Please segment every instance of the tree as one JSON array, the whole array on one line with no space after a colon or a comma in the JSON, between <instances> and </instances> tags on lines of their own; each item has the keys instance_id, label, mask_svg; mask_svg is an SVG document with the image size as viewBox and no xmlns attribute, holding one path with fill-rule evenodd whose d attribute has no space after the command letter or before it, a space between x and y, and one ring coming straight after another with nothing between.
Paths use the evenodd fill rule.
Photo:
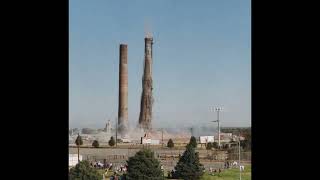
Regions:
<instances>
[{"instance_id":1,"label":"tree","mask_svg":"<svg viewBox=\"0 0 320 180\"><path fill-rule=\"evenodd\" d=\"M246 151L251 149L251 140L246 139L242 141L240 141L240 145L245 151L246 149Z\"/></svg>"},{"instance_id":2,"label":"tree","mask_svg":"<svg viewBox=\"0 0 320 180\"><path fill-rule=\"evenodd\" d=\"M230 146L228 145L230 144L223 144L223 148L224 150L228 150Z\"/></svg>"},{"instance_id":3,"label":"tree","mask_svg":"<svg viewBox=\"0 0 320 180\"><path fill-rule=\"evenodd\" d=\"M101 179L101 175L97 172L97 170L90 166L89 162L85 160L80 162L74 167L70 169L69 174L69 180L99 180Z\"/></svg>"},{"instance_id":4,"label":"tree","mask_svg":"<svg viewBox=\"0 0 320 180\"><path fill-rule=\"evenodd\" d=\"M195 148L197 147L197 142L195 137L193 135L190 139L190 141L188 145L190 145Z\"/></svg>"},{"instance_id":5,"label":"tree","mask_svg":"<svg viewBox=\"0 0 320 180\"><path fill-rule=\"evenodd\" d=\"M251 150L251 139L252 141L251 136L251 129L249 129L244 133L243 134L243 135L245 139L246 140L241 141L240 144L244 149L244 150L249 151Z\"/></svg>"},{"instance_id":6,"label":"tree","mask_svg":"<svg viewBox=\"0 0 320 180\"><path fill-rule=\"evenodd\" d=\"M128 166L128 170L127 175L128 179L143 179L147 180L156 179L162 179L163 175L163 173L161 169L160 163L154 156L154 152L153 152L149 149L145 149L136 153L135 156L129 158L127 162Z\"/></svg>"},{"instance_id":7,"label":"tree","mask_svg":"<svg viewBox=\"0 0 320 180\"><path fill-rule=\"evenodd\" d=\"M115 145L115 141L113 137L112 135L108 143L110 146L114 146Z\"/></svg>"},{"instance_id":8,"label":"tree","mask_svg":"<svg viewBox=\"0 0 320 180\"><path fill-rule=\"evenodd\" d=\"M218 143L217 142L213 142L212 145L213 148L217 149L218 147Z\"/></svg>"},{"instance_id":9,"label":"tree","mask_svg":"<svg viewBox=\"0 0 320 180\"><path fill-rule=\"evenodd\" d=\"M192 143L191 139L190 142L187 146L187 148L179 160L175 168L176 171L174 172L173 177L176 178L187 180L199 180L200 178L203 174L203 166L204 165L200 164L199 158L199 154L195 152L195 150L194 145L190 144Z\"/></svg>"},{"instance_id":10,"label":"tree","mask_svg":"<svg viewBox=\"0 0 320 180\"><path fill-rule=\"evenodd\" d=\"M94 140L92 144L93 147L98 148L99 146L99 142L96 140Z\"/></svg>"},{"instance_id":11,"label":"tree","mask_svg":"<svg viewBox=\"0 0 320 180\"><path fill-rule=\"evenodd\" d=\"M167 142L167 147L172 148L174 147L174 143L173 143L172 139L169 139L168 144Z\"/></svg>"},{"instance_id":12,"label":"tree","mask_svg":"<svg viewBox=\"0 0 320 180\"><path fill-rule=\"evenodd\" d=\"M78 162L80 162L79 155L79 150L81 145L83 145L83 142L81 137L78 132L78 135L76 139L75 144L77 145L78 151Z\"/></svg>"},{"instance_id":13,"label":"tree","mask_svg":"<svg viewBox=\"0 0 320 180\"><path fill-rule=\"evenodd\" d=\"M207 143L206 148L207 150L211 150L213 148L213 144L214 143L211 142Z\"/></svg>"}]
</instances>

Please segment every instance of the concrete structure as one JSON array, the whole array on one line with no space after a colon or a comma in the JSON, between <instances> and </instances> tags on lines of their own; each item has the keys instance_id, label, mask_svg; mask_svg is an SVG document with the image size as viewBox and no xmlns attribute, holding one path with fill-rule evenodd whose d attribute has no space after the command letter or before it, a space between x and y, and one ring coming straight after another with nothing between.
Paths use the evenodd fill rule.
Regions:
<instances>
[{"instance_id":1,"label":"concrete structure","mask_svg":"<svg viewBox=\"0 0 320 180\"><path fill-rule=\"evenodd\" d=\"M160 144L160 140L156 139L152 139L147 135L149 134L145 134L144 137L141 137L141 144L146 144L155 145L159 145Z\"/></svg>"},{"instance_id":2,"label":"concrete structure","mask_svg":"<svg viewBox=\"0 0 320 180\"><path fill-rule=\"evenodd\" d=\"M201 144L205 144L211 142L213 143L214 141L214 136L200 136L200 142Z\"/></svg>"},{"instance_id":3,"label":"concrete structure","mask_svg":"<svg viewBox=\"0 0 320 180\"><path fill-rule=\"evenodd\" d=\"M139 127L145 129L143 130L147 131L151 129L152 111L152 106L153 102L152 91L152 51L153 39L151 36L147 36L146 38L145 36L145 52L144 67L144 71L142 81L142 88L143 88L142 92L140 108L139 123Z\"/></svg>"},{"instance_id":4,"label":"concrete structure","mask_svg":"<svg viewBox=\"0 0 320 180\"><path fill-rule=\"evenodd\" d=\"M125 132L127 131L128 127L128 71L127 54L128 50L126 44L120 44L120 48L119 65L119 93L118 112L118 129L120 136L125 136Z\"/></svg>"},{"instance_id":5,"label":"concrete structure","mask_svg":"<svg viewBox=\"0 0 320 180\"><path fill-rule=\"evenodd\" d=\"M142 138L141 144L157 145L160 145L160 140L148 139Z\"/></svg>"}]
</instances>

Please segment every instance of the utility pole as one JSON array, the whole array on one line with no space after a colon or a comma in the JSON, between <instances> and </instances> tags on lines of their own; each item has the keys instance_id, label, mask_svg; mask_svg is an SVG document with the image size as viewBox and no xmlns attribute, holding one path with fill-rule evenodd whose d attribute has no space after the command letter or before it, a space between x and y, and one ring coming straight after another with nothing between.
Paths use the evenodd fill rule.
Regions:
<instances>
[{"instance_id":1,"label":"utility pole","mask_svg":"<svg viewBox=\"0 0 320 180\"><path fill-rule=\"evenodd\" d=\"M221 146L220 143L220 126L219 113L221 109L220 108L216 108L217 113L217 117L218 129L218 144L219 150Z\"/></svg>"},{"instance_id":2,"label":"utility pole","mask_svg":"<svg viewBox=\"0 0 320 180\"><path fill-rule=\"evenodd\" d=\"M217 120L213 121L210 122L217 122L218 124L218 144L219 150L221 146L220 139L220 123L219 114L222 109L221 107L217 107L213 110L216 111L217 113ZM211 112L213 109L211 106Z\"/></svg>"},{"instance_id":3,"label":"utility pole","mask_svg":"<svg viewBox=\"0 0 320 180\"><path fill-rule=\"evenodd\" d=\"M240 135L241 135L239 131L239 163L240 176L240 180L241 180L241 165L240 160L241 162L240 154L241 150L240 149L241 149L240 142Z\"/></svg>"},{"instance_id":4,"label":"utility pole","mask_svg":"<svg viewBox=\"0 0 320 180\"><path fill-rule=\"evenodd\" d=\"M116 136L115 140L116 146L117 148L117 136L118 126L117 117L116 119Z\"/></svg>"},{"instance_id":5,"label":"utility pole","mask_svg":"<svg viewBox=\"0 0 320 180\"><path fill-rule=\"evenodd\" d=\"M163 128L161 129L162 133L162 148L164 143L163 140Z\"/></svg>"},{"instance_id":6,"label":"utility pole","mask_svg":"<svg viewBox=\"0 0 320 180\"><path fill-rule=\"evenodd\" d=\"M80 142L79 143L77 146L78 146L78 163L80 163L79 154ZM78 137L80 137L79 133L78 132Z\"/></svg>"}]
</instances>

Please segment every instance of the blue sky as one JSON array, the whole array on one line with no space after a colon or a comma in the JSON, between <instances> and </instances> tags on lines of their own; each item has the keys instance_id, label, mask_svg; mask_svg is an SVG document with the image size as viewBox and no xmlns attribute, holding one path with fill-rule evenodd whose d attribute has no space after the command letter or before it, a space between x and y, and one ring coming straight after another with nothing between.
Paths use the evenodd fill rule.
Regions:
<instances>
[{"instance_id":1,"label":"blue sky","mask_svg":"<svg viewBox=\"0 0 320 180\"><path fill-rule=\"evenodd\" d=\"M69 0L69 121L70 127L82 127L103 128L108 119L114 121L117 116L118 99L119 43L128 43L129 99L128 97L129 121L132 126L136 125L139 117L140 99L142 88L142 81L145 27L148 26L154 37L153 55L154 111L153 127L171 127L175 126L184 127L196 125L201 126L212 125L208 122L216 119L216 113L208 111L210 106L222 106L224 109L221 115L221 126L251 126L251 5L249 0L204 0L198 1L188 0Z\"/></svg>"}]
</instances>

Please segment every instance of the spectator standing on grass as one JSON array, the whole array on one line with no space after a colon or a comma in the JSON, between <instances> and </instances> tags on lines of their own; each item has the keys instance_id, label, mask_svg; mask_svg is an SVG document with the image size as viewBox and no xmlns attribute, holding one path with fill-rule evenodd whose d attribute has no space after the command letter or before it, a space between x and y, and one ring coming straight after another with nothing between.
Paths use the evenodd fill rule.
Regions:
<instances>
[{"instance_id":1,"label":"spectator standing on grass","mask_svg":"<svg viewBox=\"0 0 320 180\"><path fill-rule=\"evenodd\" d=\"M117 173L115 171L113 177L112 175L113 179L114 180L118 180L117 175Z\"/></svg>"},{"instance_id":2,"label":"spectator standing on grass","mask_svg":"<svg viewBox=\"0 0 320 180\"><path fill-rule=\"evenodd\" d=\"M240 167L241 172L242 171L244 171L244 166L242 164Z\"/></svg>"}]
</instances>

